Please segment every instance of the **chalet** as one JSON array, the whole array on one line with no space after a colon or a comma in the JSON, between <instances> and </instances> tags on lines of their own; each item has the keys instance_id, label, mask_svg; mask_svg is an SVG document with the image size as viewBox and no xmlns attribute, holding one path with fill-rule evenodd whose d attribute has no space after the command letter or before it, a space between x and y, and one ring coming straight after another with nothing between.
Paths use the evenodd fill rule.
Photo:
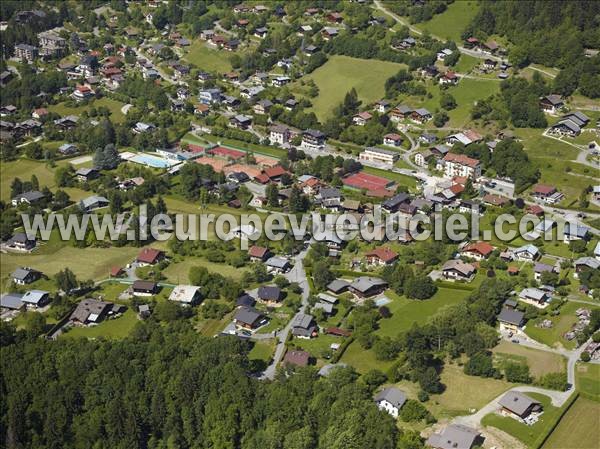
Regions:
<instances>
[{"instance_id":1,"label":"chalet","mask_svg":"<svg viewBox=\"0 0 600 449\"><path fill-rule=\"evenodd\" d=\"M236 326L246 329L250 330L254 330L261 326L265 324L267 320L261 312L257 310L252 307L242 306L236 312L234 316L233 320Z\"/></svg>"},{"instance_id":2,"label":"chalet","mask_svg":"<svg viewBox=\"0 0 600 449\"><path fill-rule=\"evenodd\" d=\"M399 134L394 133L390 133L383 136L383 143L384 145L397 147L401 146L403 139Z\"/></svg>"},{"instance_id":3,"label":"chalet","mask_svg":"<svg viewBox=\"0 0 600 449\"><path fill-rule=\"evenodd\" d=\"M337 295L342 293L348 290L350 284L346 281L341 279L335 279L327 285L327 290Z\"/></svg>"},{"instance_id":4,"label":"chalet","mask_svg":"<svg viewBox=\"0 0 600 449\"><path fill-rule=\"evenodd\" d=\"M541 184L537 184L532 188L531 196L541 201L545 202L549 204L555 204L559 202L564 198L564 194L560 192L553 186Z\"/></svg>"},{"instance_id":5,"label":"chalet","mask_svg":"<svg viewBox=\"0 0 600 449\"><path fill-rule=\"evenodd\" d=\"M422 108L419 108L411 113L410 118L410 120L416 123L422 124L427 122L428 121L432 118L432 114L426 109Z\"/></svg>"},{"instance_id":6,"label":"chalet","mask_svg":"<svg viewBox=\"0 0 600 449\"><path fill-rule=\"evenodd\" d=\"M268 32L268 29L265 27L259 27L255 29L253 34L257 37L263 39L265 38Z\"/></svg>"},{"instance_id":7,"label":"chalet","mask_svg":"<svg viewBox=\"0 0 600 449\"><path fill-rule=\"evenodd\" d=\"M325 142L326 137L324 133L318 130L310 129L306 129L302 134L302 141L301 146L308 149L319 150L324 148Z\"/></svg>"},{"instance_id":8,"label":"chalet","mask_svg":"<svg viewBox=\"0 0 600 449\"><path fill-rule=\"evenodd\" d=\"M156 282L143 280L137 280L132 283L131 291L134 296L153 296L158 292L159 288L158 284Z\"/></svg>"},{"instance_id":9,"label":"chalet","mask_svg":"<svg viewBox=\"0 0 600 449\"><path fill-rule=\"evenodd\" d=\"M18 268L11 274L11 278L13 282L17 285L24 285L32 283L36 281L42 277L42 272L28 267L24 267L22 268Z\"/></svg>"},{"instance_id":10,"label":"chalet","mask_svg":"<svg viewBox=\"0 0 600 449\"><path fill-rule=\"evenodd\" d=\"M47 116L49 112L46 108L36 108L32 113L32 118L37 119L41 119Z\"/></svg>"},{"instance_id":11,"label":"chalet","mask_svg":"<svg viewBox=\"0 0 600 449\"><path fill-rule=\"evenodd\" d=\"M491 254L494 250L493 246L486 242L475 242L467 245L460 250L461 255L477 260L487 259Z\"/></svg>"},{"instance_id":12,"label":"chalet","mask_svg":"<svg viewBox=\"0 0 600 449\"><path fill-rule=\"evenodd\" d=\"M426 167L433 158L434 160L434 155L431 150L427 149L416 153L414 158L415 164L416 164L422 167Z\"/></svg>"},{"instance_id":13,"label":"chalet","mask_svg":"<svg viewBox=\"0 0 600 449\"><path fill-rule=\"evenodd\" d=\"M374 147L368 147L361 152L359 156L359 160L363 161L374 162L380 163L392 166L399 158L399 153L395 151Z\"/></svg>"},{"instance_id":14,"label":"chalet","mask_svg":"<svg viewBox=\"0 0 600 449\"><path fill-rule=\"evenodd\" d=\"M400 410L407 400L406 394L400 390L394 387L389 387L384 389L375 396L374 400L380 410L385 411L393 417L397 419L399 415Z\"/></svg>"},{"instance_id":15,"label":"chalet","mask_svg":"<svg viewBox=\"0 0 600 449\"><path fill-rule=\"evenodd\" d=\"M338 12L331 12L325 16L325 19L329 22L334 23L338 23L338 24L343 22L343 16Z\"/></svg>"},{"instance_id":16,"label":"chalet","mask_svg":"<svg viewBox=\"0 0 600 449\"><path fill-rule=\"evenodd\" d=\"M72 324L81 325L95 324L101 322L106 317L113 306L112 303L101 301L94 299L83 299L77 306L68 319Z\"/></svg>"},{"instance_id":17,"label":"chalet","mask_svg":"<svg viewBox=\"0 0 600 449\"><path fill-rule=\"evenodd\" d=\"M531 205L526 208L526 212L529 214L539 217L544 215L544 209L538 205Z\"/></svg>"},{"instance_id":18,"label":"chalet","mask_svg":"<svg viewBox=\"0 0 600 449\"><path fill-rule=\"evenodd\" d=\"M580 225L574 223L566 222L564 228L563 241L568 244L570 241L583 240L589 240L590 232L588 227Z\"/></svg>"},{"instance_id":19,"label":"chalet","mask_svg":"<svg viewBox=\"0 0 600 449\"><path fill-rule=\"evenodd\" d=\"M94 168L79 168L75 173L75 175L78 181L83 182L88 182L97 178L98 178L100 174L98 170Z\"/></svg>"},{"instance_id":20,"label":"chalet","mask_svg":"<svg viewBox=\"0 0 600 449\"><path fill-rule=\"evenodd\" d=\"M298 313L294 318L292 322L292 335L297 338L305 339L309 339L317 336L318 329L314 322L314 318L310 315L302 313Z\"/></svg>"},{"instance_id":21,"label":"chalet","mask_svg":"<svg viewBox=\"0 0 600 449\"><path fill-rule=\"evenodd\" d=\"M154 265L158 263L166 258L166 256L164 252L160 250L152 248L145 248L141 250L136 259L136 261L139 266L143 266Z\"/></svg>"},{"instance_id":22,"label":"chalet","mask_svg":"<svg viewBox=\"0 0 600 449\"><path fill-rule=\"evenodd\" d=\"M42 192L38 191L27 191L29 192L24 192L17 195L11 200L11 205L16 206L23 204L32 205L40 202L46 197Z\"/></svg>"},{"instance_id":23,"label":"chalet","mask_svg":"<svg viewBox=\"0 0 600 449\"><path fill-rule=\"evenodd\" d=\"M524 288L519 294L519 299L524 302L531 305L540 308L546 307L550 299L546 292L540 289L536 288Z\"/></svg>"},{"instance_id":24,"label":"chalet","mask_svg":"<svg viewBox=\"0 0 600 449\"><path fill-rule=\"evenodd\" d=\"M410 202L410 198L407 193L401 192L390 198L386 200L382 203L382 209L388 213L392 213L397 212L402 204Z\"/></svg>"},{"instance_id":25,"label":"chalet","mask_svg":"<svg viewBox=\"0 0 600 449\"><path fill-rule=\"evenodd\" d=\"M499 323L500 331L514 332L518 331L523 325L525 321L524 318L524 312L518 311L519 310L504 307L501 311L497 318Z\"/></svg>"},{"instance_id":26,"label":"chalet","mask_svg":"<svg viewBox=\"0 0 600 449\"><path fill-rule=\"evenodd\" d=\"M250 295L246 293L243 293L236 301L236 307L252 307L256 304L256 300Z\"/></svg>"},{"instance_id":27,"label":"chalet","mask_svg":"<svg viewBox=\"0 0 600 449\"><path fill-rule=\"evenodd\" d=\"M19 293L5 293L0 298L0 308L4 310L22 310L26 308L25 304L22 300L23 295Z\"/></svg>"},{"instance_id":28,"label":"chalet","mask_svg":"<svg viewBox=\"0 0 600 449\"><path fill-rule=\"evenodd\" d=\"M200 104L207 104L219 103L222 98L221 90L217 88L212 88L208 89L200 90L198 96Z\"/></svg>"},{"instance_id":29,"label":"chalet","mask_svg":"<svg viewBox=\"0 0 600 449\"><path fill-rule=\"evenodd\" d=\"M452 55L453 53L453 51L447 48L443 49L437 53L437 59L441 61L445 60L446 57Z\"/></svg>"},{"instance_id":30,"label":"chalet","mask_svg":"<svg viewBox=\"0 0 600 449\"><path fill-rule=\"evenodd\" d=\"M378 247L370 251L365 254L366 260L368 265L381 266L390 265L394 263L398 258L398 254L387 247Z\"/></svg>"},{"instance_id":31,"label":"chalet","mask_svg":"<svg viewBox=\"0 0 600 449\"><path fill-rule=\"evenodd\" d=\"M12 105L8 105L0 107L0 116L4 117L7 116L13 115L18 110L16 106Z\"/></svg>"},{"instance_id":32,"label":"chalet","mask_svg":"<svg viewBox=\"0 0 600 449\"><path fill-rule=\"evenodd\" d=\"M378 278L362 276L353 280L348 287L349 291L354 294L358 298L368 298L379 294L383 292L388 286L387 282L382 279Z\"/></svg>"},{"instance_id":33,"label":"chalet","mask_svg":"<svg viewBox=\"0 0 600 449\"><path fill-rule=\"evenodd\" d=\"M20 251L30 251L36 247L36 241L35 236L30 236L23 232L18 232L13 235L7 242L7 246L12 249Z\"/></svg>"},{"instance_id":34,"label":"chalet","mask_svg":"<svg viewBox=\"0 0 600 449\"><path fill-rule=\"evenodd\" d=\"M103 196L93 195L80 200L79 205L80 209L85 212L90 212L90 211L106 207L109 205L109 200Z\"/></svg>"},{"instance_id":35,"label":"chalet","mask_svg":"<svg viewBox=\"0 0 600 449\"><path fill-rule=\"evenodd\" d=\"M472 130L466 130L466 131L450 135L445 140L446 144L452 146L457 143L462 143L465 147L473 143L481 142L483 138L480 134Z\"/></svg>"},{"instance_id":36,"label":"chalet","mask_svg":"<svg viewBox=\"0 0 600 449\"><path fill-rule=\"evenodd\" d=\"M555 134L571 136L575 136L581 134L581 129L589 123L590 119L584 114L578 111L564 115L556 124L549 128L549 132Z\"/></svg>"},{"instance_id":37,"label":"chalet","mask_svg":"<svg viewBox=\"0 0 600 449\"><path fill-rule=\"evenodd\" d=\"M457 176L469 178L476 180L481 176L481 165L480 161L462 154L447 153L438 163L436 167L439 170L443 170L445 178L453 178Z\"/></svg>"},{"instance_id":38,"label":"chalet","mask_svg":"<svg viewBox=\"0 0 600 449\"><path fill-rule=\"evenodd\" d=\"M248 251L248 255L251 261L264 261L270 256L270 252L268 248L257 246L251 246Z\"/></svg>"},{"instance_id":39,"label":"chalet","mask_svg":"<svg viewBox=\"0 0 600 449\"><path fill-rule=\"evenodd\" d=\"M446 73L439 78L439 84L446 85L454 85L458 83L459 79L458 75L455 72L451 71L447 71Z\"/></svg>"},{"instance_id":40,"label":"chalet","mask_svg":"<svg viewBox=\"0 0 600 449\"><path fill-rule=\"evenodd\" d=\"M323 39L323 40L328 41L334 38L339 34L339 30L337 28L329 27L324 27L321 31L321 35Z\"/></svg>"},{"instance_id":41,"label":"chalet","mask_svg":"<svg viewBox=\"0 0 600 449\"><path fill-rule=\"evenodd\" d=\"M0 86L4 86L13 79L13 73L7 70L0 72Z\"/></svg>"},{"instance_id":42,"label":"chalet","mask_svg":"<svg viewBox=\"0 0 600 449\"><path fill-rule=\"evenodd\" d=\"M273 104L271 101L267 99L262 99L264 100L260 100L253 106L253 110L255 114L263 115L268 114Z\"/></svg>"},{"instance_id":43,"label":"chalet","mask_svg":"<svg viewBox=\"0 0 600 449\"><path fill-rule=\"evenodd\" d=\"M266 260L265 264L267 267L268 272L278 274L286 273L291 267L290 262L286 259L282 257L274 256Z\"/></svg>"},{"instance_id":44,"label":"chalet","mask_svg":"<svg viewBox=\"0 0 600 449\"><path fill-rule=\"evenodd\" d=\"M353 120L353 124L359 126L365 126L369 120L371 120L373 116L368 112L366 110L355 115L352 120Z\"/></svg>"},{"instance_id":45,"label":"chalet","mask_svg":"<svg viewBox=\"0 0 600 449\"><path fill-rule=\"evenodd\" d=\"M510 203L510 200L507 198L499 195L493 194L487 194L482 197L482 202L487 205L497 207L502 207Z\"/></svg>"},{"instance_id":46,"label":"chalet","mask_svg":"<svg viewBox=\"0 0 600 449\"><path fill-rule=\"evenodd\" d=\"M538 262L537 261L534 265L534 279L539 282L541 278L541 275L546 272L554 273L558 273L558 269L554 266Z\"/></svg>"},{"instance_id":47,"label":"chalet","mask_svg":"<svg viewBox=\"0 0 600 449\"><path fill-rule=\"evenodd\" d=\"M313 29L312 26L308 25L300 25L298 29L298 33L296 33L300 36L308 35ZM314 45L312 46L316 48Z\"/></svg>"},{"instance_id":48,"label":"chalet","mask_svg":"<svg viewBox=\"0 0 600 449\"><path fill-rule=\"evenodd\" d=\"M137 134L152 132L157 128L154 124L141 122L137 122L132 130L132 131Z\"/></svg>"},{"instance_id":49,"label":"chalet","mask_svg":"<svg viewBox=\"0 0 600 449\"><path fill-rule=\"evenodd\" d=\"M448 261L443 265L441 269L442 275L445 279L450 280L457 281L470 282L474 277L476 272L476 268L472 264L466 263L460 260L454 259Z\"/></svg>"},{"instance_id":50,"label":"chalet","mask_svg":"<svg viewBox=\"0 0 600 449\"><path fill-rule=\"evenodd\" d=\"M375 104L375 110L381 114L384 114L390 109L391 105L389 101L384 99L379 101Z\"/></svg>"},{"instance_id":51,"label":"chalet","mask_svg":"<svg viewBox=\"0 0 600 449\"><path fill-rule=\"evenodd\" d=\"M281 87L291 82L291 78L287 76L277 76L272 79L271 84L276 87Z\"/></svg>"},{"instance_id":52,"label":"chalet","mask_svg":"<svg viewBox=\"0 0 600 449\"><path fill-rule=\"evenodd\" d=\"M308 352L300 350L288 350L285 355L283 361L283 365L290 365L300 367L305 367L309 365L310 359L310 355Z\"/></svg>"},{"instance_id":53,"label":"chalet","mask_svg":"<svg viewBox=\"0 0 600 449\"><path fill-rule=\"evenodd\" d=\"M195 305L199 303L201 299L201 294L200 287L196 286L188 285L177 285L172 291L168 299L175 302L186 305Z\"/></svg>"},{"instance_id":54,"label":"chalet","mask_svg":"<svg viewBox=\"0 0 600 449\"><path fill-rule=\"evenodd\" d=\"M71 155L76 153L79 151L76 145L68 143L64 143L66 144L62 144L58 149L58 152L62 155Z\"/></svg>"},{"instance_id":55,"label":"chalet","mask_svg":"<svg viewBox=\"0 0 600 449\"><path fill-rule=\"evenodd\" d=\"M232 52L237 50L240 44L240 41L237 39L232 39L226 42L222 45L225 50L230 51Z\"/></svg>"},{"instance_id":56,"label":"chalet","mask_svg":"<svg viewBox=\"0 0 600 449\"><path fill-rule=\"evenodd\" d=\"M40 308L45 306L50 303L50 297L49 292L41 290L29 290L21 297L21 301L29 308Z\"/></svg>"},{"instance_id":57,"label":"chalet","mask_svg":"<svg viewBox=\"0 0 600 449\"><path fill-rule=\"evenodd\" d=\"M94 96L96 94L95 93L89 86L85 85L80 85L75 88L75 89L72 95L73 98L78 101L82 101L90 98Z\"/></svg>"},{"instance_id":58,"label":"chalet","mask_svg":"<svg viewBox=\"0 0 600 449\"><path fill-rule=\"evenodd\" d=\"M541 98L539 104L543 111L553 114L557 113L561 109L565 106L564 102L561 96L556 94L552 94Z\"/></svg>"},{"instance_id":59,"label":"chalet","mask_svg":"<svg viewBox=\"0 0 600 449\"><path fill-rule=\"evenodd\" d=\"M426 66L421 69L420 73L422 77L430 79L434 79L439 75L439 71L435 66L431 65L430 66Z\"/></svg>"},{"instance_id":60,"label":"chalet","mask_svg":"<svg viewBox=\"0 0 600 449\"><path fill-rule=\"evenodd\" d=\"M258 290L257 295L258 299L269 304L277 304L281 301L282 297L282 293L280 288L275 286L261 286Z\"/></svg>"},{"instance_id":61,"label":"chalet","mask_svg":"<svg viewBox=\"0 0 600 449\"><path fill-rule=\"evenodd\" d=\"M524 420L533 413L537 413L542 411L542 406L540 402L531 398L522 392L511 390L506 393L498 402L501 407L501 414L507 416L522 420Z\"/></svg>"},{"instance_id":62,"label":"chalet","mask_svg":"<svg viewBox=\"0 0 600 449\"><path fill-rule=\"evenodd\" d=\"M512 255L515 260L524 261L528 261L532 262L536 260L540 257L540 253L538 248L534 245L528 244L512 250Z\"/></svg>"},{"instance_id":63,"label":"chalet","mask_svg":"<svg viewBox=\"0 0 600 449\"><path fill-rule=\"evenodd\" d=\"M405 105L400 105L390 111L389 115L392 122L399 122L399 121L410 117L414 110L414 109Z\"/></svg>"},{"instance_id":64,"label":"chalet","mask_svg":"<svg viewBox=\"0 0 600 449\"><path fill-rule=\"evenodd\" d=\"M575 260L574 264L576 276L580 273L589 270L596 270L600 269L600 260L587 256L585 257L581 257Z\"/></svg>"},{"instance_id":65,"label":"chalet","mask_svg":"<svg viewBox=\"0 0 600 449\"><path fill-rule=\"evenodd\" d=\"M327 316L331 316L334 312L334 307L332 303L324 302L318 302L313 306L313 310L321 310L324 315Z\"/></svg>"},{"instance_id":66,"label":"chalet","mask_svg":"<svg viewBox=\"0 0 600 449\"><path fill-rule=\"evenodd\" d=\"M434 449L471 449L475 447L480 447L483 443L484 438L481 435L477 430L460 424L452 424L445 427L443 431L439 433L434 433L426 440L426 445Z\"/></svg>"},{"instance_id":67,"label":"chalet","mask_svg":"<svg viewBox=\"0 0 600 449\"><path fill-rule=\"evenodd\" d=\"M239 114L230 118L230 126L231 126L238 129L244 130L251 129L252 125L252 117L240 114Z\"/></svg>"},{"instance_id":68,"label":"chalet","mask_svg":"<svg viewBox=\"0 0 600 449\"><path fill-rule=\"evenodd\" d=\"M290 98L283 103L284 109L289 110L287 111L292 111L298 106L299 102L296 100L292 98Z\"/></svg>"},{"instance_id":69,"label":"chalet","mask_svg":"<svg viewBox=\"0 0 600 449\"><path fill-rule=\"evenodd\" d=\"M288 143L290 139L290 129L284 125L277 124L269 127L269 138L272 144L284 145Z\"/></svg>"}]
</instances>

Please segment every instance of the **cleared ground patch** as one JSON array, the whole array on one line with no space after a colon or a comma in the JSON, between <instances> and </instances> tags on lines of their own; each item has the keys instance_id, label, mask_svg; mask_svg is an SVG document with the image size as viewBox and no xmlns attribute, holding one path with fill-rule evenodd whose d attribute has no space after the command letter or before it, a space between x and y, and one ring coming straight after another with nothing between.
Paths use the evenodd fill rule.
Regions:
<instances>
[{"instance_id":1,"label":"cleared ground patch","mask_svg":"<svg viewBox=\"0 0 600 449\"><path fill-rule=\"evenodd\" d=\"M200 69L206 71L223 73L231 71L232 67L229 61L229 58L233 53L222 51L214 50L207 47L205 42L198 39L193 42L183 58Z\"/></svg>"},{"instance_id":2,"label":"cleared ground patch","mask_svg":"<svg viewBox=\"0 0 600 449\"><path fill-rule=\"evenodd\" d=\"M126 337L131 331L137 322L138 321L136 313L129 307L128 310L120 317L106 320L96 326L86 327L74 327L62 335L65 337L72 338L78 337L91 338L96 338L101 337L111 339L120 339Z\"/></svg>"},{"instance_id":3,"label":"cleared ground patch","mask_svg":"<svg viewBox=\"0 0 600 449\"><path fill-rule=\"evenodd\" d=\"M600 439L598 435L598 418L600 415L600 403L584 398L580 396L566 413L543 446L542 449L597 449L600 445Z\"/></svg>"},{"instance_id":4,"label":"cleared ground patch","mask_svg":"<svg viewBox=\"0 0 600 449\"><path fill-rule=\"evenodd\" d=\"M317 69L305 78L314 80L319 89L319 96L310 100L314 103L312 109L321 122L329 116L333 110L343 99L346 93L352 89L356 89L359 99L365 104L373 102L381 98L384 94L384 85L386 80L400 70L407 67L405 65L390 62L374 60L368 60L337 55L331 57L327 63Z\"/></svg>"},{"instance_id":5,"label":"cleared ground patch","mask_svg":"<svg viewBox=\"0 0 600 449\"><path fill-rule=\"evenodd\" d=\"M520 362L526 362L530 369L531 374L537 378L547 373L564 371L565 367L565 358L557 354L525 347L505 341L503 341L492 350L495 356L495 360L500 363L509 361Z\"/></svg>"},{"instance_id":6,"label":"cleared ground patch","mask_svg":"<svg viewBox=\"0 0 600 449\"><path fill-rule=\"evenodd\" d=\"M71 107L64 104L66 103L59 103L55 105L48 106L49 111L58 113L62 116L71 115L79 115L84 111L88 111L93 107L97 109L100 107L105 107L109 109L111 115L111 119L116 122L120 122L124 121L125 117L121 110L125 103L105 97L93 101L86 105Z\"/></svg>"},{"instance_id":7,"label":"cleared ground patch","mask_svg":"<svg viewBox=\"0 0 600 449\"><path fill-rule=\"evenodd\" d=\"M477 13L479 8L478 2L472 1L458 1L449 5L446 11L440 14L434 16L431 20L422 23L416 24L417 28L429 31L432 34L439 37L452 40L458 43L461 43L461 34Z\"/></svg>"}]
</instances>

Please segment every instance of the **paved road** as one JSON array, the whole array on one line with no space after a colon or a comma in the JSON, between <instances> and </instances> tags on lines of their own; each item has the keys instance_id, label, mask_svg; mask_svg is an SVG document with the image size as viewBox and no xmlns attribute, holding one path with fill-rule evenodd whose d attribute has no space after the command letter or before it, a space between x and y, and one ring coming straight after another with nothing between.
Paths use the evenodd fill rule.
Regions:
<instances>
[{"instance_id":1,"label":"paved road","mask_svg":"<svg viewBox=\"0 0 600 449\"><path fill-rule=\"evenodd\" d=\"M303 265L303 261L307 254L308 248L297 255L294 259L294 267L284 276L291 282L297 282L302 289L301 299L302 304L297 314L304 313L308 305L308 298L310 294L309 286ZM270 380L274 379L276 373L276 369L283 357L285 352L285 343L290 333L294 316L278 334L278 342L272 362L261 375L260 379Z\"/></svg>"}]
</instances>

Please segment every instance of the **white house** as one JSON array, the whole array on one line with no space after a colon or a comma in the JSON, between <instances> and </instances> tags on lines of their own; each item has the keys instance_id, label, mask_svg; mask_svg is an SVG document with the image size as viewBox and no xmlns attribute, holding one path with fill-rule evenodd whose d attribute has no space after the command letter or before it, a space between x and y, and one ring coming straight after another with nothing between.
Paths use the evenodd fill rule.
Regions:
<instances>
[{"instance_id":1,"label":"white house","mask_svg":"<svg viewBox=\"0 0 600 449\"><path fill-rule=\"evenodd\" d=\"M359 158L362 161L366 161L382 163L388 165L392 165L398 160L399 156L398 152L374 147L369 147L360 153Z\"/></svg>"},{"instance_id":2,"label":"white house","mask_svg":"<svg viewBox=\"0 0 600 449\"><path fill-rule=\"evenodd\" d=\"M380 410L383 410L395 418L398 418L400 410L406 401L407 399L405 393L398 389L393 387L388 387L380 392L375 396L374 400Z\"/></svg>"}]
</instances>

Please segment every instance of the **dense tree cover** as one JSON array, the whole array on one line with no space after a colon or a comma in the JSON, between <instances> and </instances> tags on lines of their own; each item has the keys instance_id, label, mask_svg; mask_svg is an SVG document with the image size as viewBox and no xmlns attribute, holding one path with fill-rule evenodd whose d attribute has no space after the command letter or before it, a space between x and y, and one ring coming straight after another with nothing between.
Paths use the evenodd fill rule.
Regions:
<instances>
[{"instance_id":1,"label":"dense tree cover","mask_svg":"<svg viewBox=\"0 0 600 449\"><path fill-rule=\"evenodd\" d=\"M600 57L584 58L582 53L585 48L600 48L600 29L597 18L600 13L600 6L599 2L577 1L562 2L537 0L524 2L505 2L485 1L470 25L465 30L463 37L474 35L483 39L494 34L506 36L514 46L510 51L509 57L516 65L523 67L533 62L552 67L559 67L563 69L554 81L554 90L564 95L570 95L579 87L581 93L592 98L597 98L600 94Z\"/></svg>"},{"instance_id":2,"label":"dense tree cover","mask_svg":"<svg viewBox=\"0 0 600 449\"><path fill-rule=\"evenodd\" d=\"M58 93L60 88L67 85L67 79L65 73L57 70L49 70L37 73L27 64L20 64L17 68L19 72L20 76L14 76L2 90L2 95L0 99L1 105L7 105L12 104L22 111L25 115L29 116L31 109L35 107L40 107L45 100L41 97L36 96L42 92L49 94L54 94Z\"/></svg>"},{"instance_id":3,"label":"dense tree cover","mask_svg":"<svg viewBox=\"0 0 600 449\"><path fill-rule=\"evenodd\" d=\"M8 448L170 448L183 447L210 448L319 448L338 449L374 447L385 449L412 447L396 442L414 439L414 435L399 433L391 416L377 410L371 398L371 390L349 369L342 369L320 379L312 368L300 370L289 378L281 374L274 382L261 382L246 375L253 368L247 357L249 344L231 337L212 339L201 337L188 323L165 311L159 311L158 316L175 319L161 325L153 318L136 325L131 337L121 341L67 339L51 342L34 338L26 331L16 332L12 326L3 322L0 328L3 402L1 436Z\"/></svg>"},{"instance_id":4,"label":"dense tree cover","mask_svg":"<svg viewBox=\"0 0 600 449\"><path fill-rule=\"evenodd\" d=\"M408 0L387 1L385 6L395 13L401 16L408 16L411 23L418 23L427 21L433 18L434 15L443 13L447 9L447 5L453 2L455 0L435 0L421 3Z\"/></svg>"}]
</instances>

